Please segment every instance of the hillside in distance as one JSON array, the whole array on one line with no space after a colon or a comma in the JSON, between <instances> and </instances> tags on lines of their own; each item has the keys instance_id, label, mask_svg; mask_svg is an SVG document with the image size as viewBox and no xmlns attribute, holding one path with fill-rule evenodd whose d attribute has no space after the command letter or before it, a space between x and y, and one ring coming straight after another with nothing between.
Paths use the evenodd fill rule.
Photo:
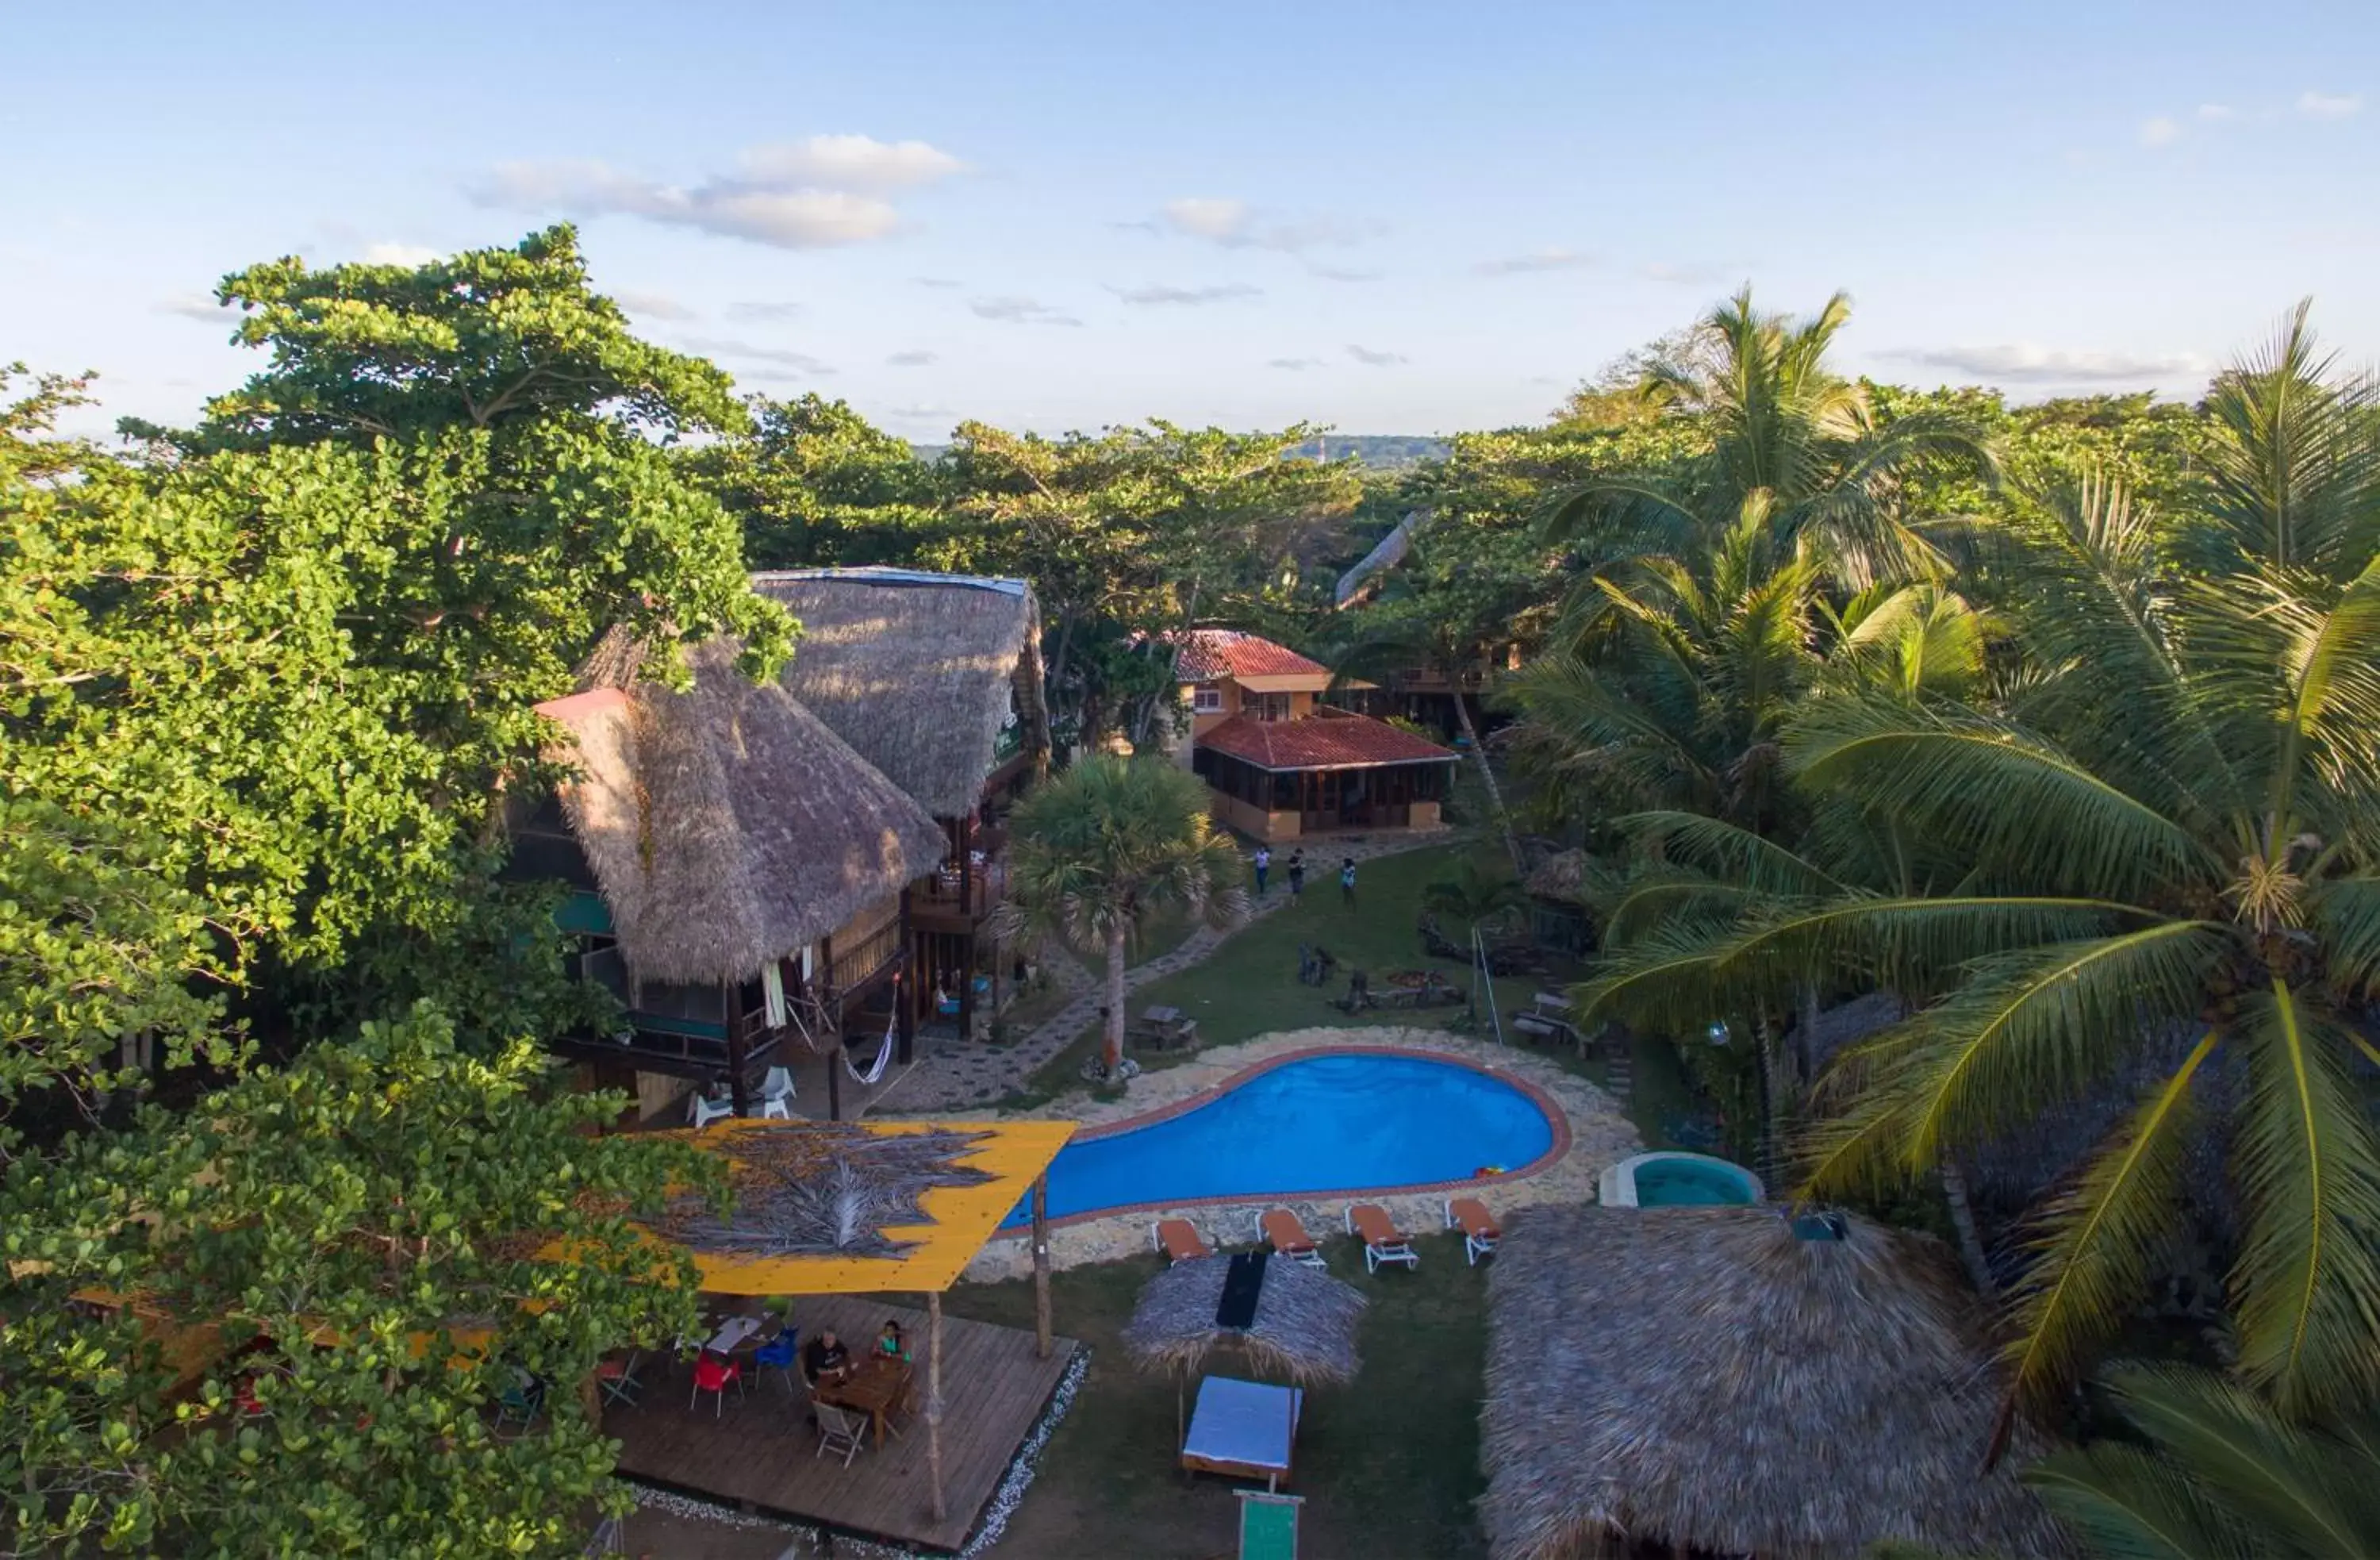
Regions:
<instances>
[{"instance_id":1,"label":"hillside in distance","mask_svg":"<svg viewBox=\"0 0 2380 1560\"><path fill-rule=\"evenodd\" d=\"M1448 456L1452 443L1447 438L1425 435L1367 435L1330 433L1298 445L1290 453L1297 457L1340 459L1353 456L1365 469L1393 469ZM944 444L912 443L911 447L919 460L930 463L939 459L950 447Z\"/></svg>"}]
</instances>

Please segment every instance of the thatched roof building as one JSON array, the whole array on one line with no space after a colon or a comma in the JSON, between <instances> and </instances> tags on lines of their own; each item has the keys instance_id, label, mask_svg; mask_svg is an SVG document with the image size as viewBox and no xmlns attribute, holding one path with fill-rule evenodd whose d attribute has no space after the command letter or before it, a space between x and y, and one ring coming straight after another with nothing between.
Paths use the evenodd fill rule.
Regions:
<instances>
[{"instance_id":1,"label":"thatched roof building","mask_svg":"<svg viewBox=\"0 0 2380 1560\"><path fill-rule=\"evenodd\" d=\"M1588 862L1586 852L1580 848L1571 848L1550 854L1532 870L1524 881L1524 891L1536 897L1568 903L1577 903L1585 889Z\"/></svg>"},{"instance_id":2,"label":"thatched roof building","mask_svg":"<svg viewBox=\"0 0 2380 1560\"><path fill-rule=\"evenodd\" d=\"M765 572L752 576L754 590L784 604L801 622L804 634L782 679L784 687L867 761L937 817L961 818L975 809L1012 718L1026 751L1046 752L1049 740L1041 690L1038 604L1023 582L877 567Z\"/></svg>"},{"instance_id":3,"label":"thatched roof building","mask_svg":"<svg viewBox=\"0 0 2380 1560\"><path fill-rule=\"evenodd\" d=\"M936 866L947 846L940 826L922 806L870 765L780 685L756 686L735 671L734 645L718 640L691 652L694 686L683 694L634 679L633 659L590 670L588 680L605 685L540 707L577 735L578 775L562 788L563 808L608 906L622 955L638 980L686 983L738 982L827 934Z\"/></svg>"},{"instance_id":4,"label":"thatched roof building","mask_svg":"<svg viewBox=\"0 0 2380 1560\"><path fill-rule=\"evenodd\" d=\"M1291 1261L1268 1261L1252 1322L1246 1328L1225 1328L1218 1324L1218 1311L1232 1258L1217 1256L1175 1262L1148 1285L1122 1336L1128 1352L1146 1368L1194 1374L1213 1349L1237 1346L1257 1371L1286 1376L1299 1385L1352 1382L1358 1369L1357 1333L1366 1300L1355 1289L1317 1269Z\"/></svg>"},{"instance_id":5,"label":"thatched roof building","mask_svg":"<svg viewBox=\"0 0 2380 1560\"><path fill-rule=\"evenodd\" d=\"M2023 1557L2066 1554L2061 1530L2015 1475L2037 1444L2028 1430L1992 1473L1982 1471L1998 1398L1986 1358L1966 1322L1972 1303L1934 1243L1847 1216L1834 1216L1840 1238L1769 1209L1627 1209L1537 1207L1514 1215L1489 1276L1490 1333L1482 1456L1489 1484L1480 1506L1495 1560L1560 1560L1626 1555L1636 1542L1779 1560L1834 1560L1887 1539L1925 1545L1943 1554Z\"/></svg>"}]
</instances>

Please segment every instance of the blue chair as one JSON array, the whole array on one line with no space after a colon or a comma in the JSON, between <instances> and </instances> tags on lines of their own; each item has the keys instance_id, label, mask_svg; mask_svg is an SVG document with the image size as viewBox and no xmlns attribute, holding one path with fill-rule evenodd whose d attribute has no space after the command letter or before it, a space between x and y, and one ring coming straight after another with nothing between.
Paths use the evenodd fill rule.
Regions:
<instances>
[{"instance_id":1,"label":"blue chair","mask_svg":"<svg viewBox=\"0 0 2380 1560\"><path fill-rule=\"evenodd\" d=\"M793 1374L797 1359L797 1330L787 1324L773 1337L758 1348L750 1359L756 1371L762 1368L778 1369L783 1374L790 1395L796 1395L793 1381Z\"/></svg>"}]
</instances>

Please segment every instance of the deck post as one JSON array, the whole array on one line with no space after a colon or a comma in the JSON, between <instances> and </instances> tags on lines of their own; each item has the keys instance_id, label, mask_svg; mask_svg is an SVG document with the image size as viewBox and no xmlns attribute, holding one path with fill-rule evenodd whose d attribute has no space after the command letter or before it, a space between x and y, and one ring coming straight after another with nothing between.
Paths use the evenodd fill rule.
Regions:
<instances>
[{"instance_id":1,"label":"deck post","mask_svg":"<svg viewBox=\"0 0 2380 1560\"><path fill-rule=\"evenodd\" d=\"M832 1037L832 1042L828 1048L826 1067L830 1122L841 1122L841 1069L843 1040L838 1024L837 1032Z\"/></svg>"},{"instance_id":2,"label":"deck post","mask_svg":"<svg viewBox=\"0 0 2380 1560\"><path fill-rule=\"evenodd\" d=\"M1049 1246L1047 1170L1043 1171L1033 1182L1031 1195L1031 1234L1037 1347L1037 1359L1049 1359L1052 1347L1052 1321L1050 1289L1050 1262Z\"/></svg>"},{"instance_id":3,"label":"deck post","mask_svg":"<svg viewBox=\"0 0 2380 1560\"><path fill-rule=\"evenodd\" d=\"M974 969L977 947L974 883L972 867L973 810L960 819L957 831L960 910L965 929L960 979L958 1023L962 1043L973 1041L972 1020L974 1008Z\"/></svg>"},{"instance_id":4,"label":"deck post","mask_svg":"<svg viewBox=\"0 0 2380 1560\"><path fill-rule=\"evenodd\" d=\"M926 1409L931 1513L937 1523L946 1519L947 1512L943 1485L941 1429L944 1408L941 1388L942 1319L941 1297L939 1290L928 1294L929 1325L928 1383Z\"/></svg>"},{"instance_id":5,"label":"deck post","mask_svg":"<svg viewBox=\"0 0 2380 1560\"><path fill-rule=\"evenodd\" d=\"M916 1028L915 1016L917 992L904 990L900 975L896 972L893 994L896 1038L896 1061L905 1067L914 1062ZM901 890L899 915L903 973L924 961L915 958L917 934L912 926L912 888L905 886Z\"/></svg>"},{"instance_id":6,"label":"deck post","mask_svg":"<svg viewBox=\"0 0 2380 1560\"><path fill-rule=\"evenodd\" d=\"M740 992L737 982L726 982L722 985L722 1010L725 1018L727 1058L732 1105L736 1115L743 1116L750 1114L751 1101L746 1072L747 1043L745 1033L744 1017L740 1012Z\"/></svg>"}]
</instances>

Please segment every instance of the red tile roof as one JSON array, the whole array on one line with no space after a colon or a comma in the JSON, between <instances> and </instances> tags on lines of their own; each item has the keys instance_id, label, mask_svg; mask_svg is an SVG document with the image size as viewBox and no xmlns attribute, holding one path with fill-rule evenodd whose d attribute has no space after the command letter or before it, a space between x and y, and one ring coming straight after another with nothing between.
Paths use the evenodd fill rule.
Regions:
<instances>
[{"instance_id":1,"label":"red tile roof","mask_svg":"<svg viewBox=\"0 0 2380 1560\"><path fill-rule=\"evenodd\" d=\"M1227 719L1196 737L1197 747L1218 751L1269 771L1323 769L1454 760L1456 753L1378 720L1349 713L1289 721L1261 722L1244 714Z\"/></svg>"},{"instance_id":2,"label":"red tile roof","mask_svg":"<svg viewBox=\"0 0 2380 1560\"><path fill-rule=\"evenodd\" d=\"M1171 636L1177 650L1177 668L1184 681L1205 682L1227 676L1330 676L1328 668L1273 641L1242 631L1203 628Z\"/></svg>"}]
</instances>

